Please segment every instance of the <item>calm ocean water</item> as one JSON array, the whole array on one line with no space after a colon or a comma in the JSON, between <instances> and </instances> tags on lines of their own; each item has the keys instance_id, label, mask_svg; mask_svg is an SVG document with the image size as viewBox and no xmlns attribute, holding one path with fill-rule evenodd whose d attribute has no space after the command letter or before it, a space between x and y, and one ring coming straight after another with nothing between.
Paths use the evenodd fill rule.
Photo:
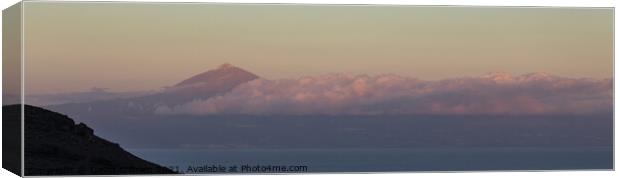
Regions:
<instances>
[{"instance_id":1,"label":"calm ocean water","mask_svg":"<svg viewBox=\"0 0 620 178\"><path fill-rule=\"evenodd\" d=\"M264 167L283 166L293 172L305 172L299 167L289 167L293 166L305 166L307 172L373 172L396 171L466 171L489 170L558 170L581 169L613 169L613 147L570 147L568 148L427 148L405 149L127 149L132 153L146 160L175 169L180 172L189 173L211 173L218 168L225 168L227 172L245 173L240 170L244 165L247 171L257 171L270 172ZM262 166L260 169L255 166Z\"/></svg>"}]
</instances>

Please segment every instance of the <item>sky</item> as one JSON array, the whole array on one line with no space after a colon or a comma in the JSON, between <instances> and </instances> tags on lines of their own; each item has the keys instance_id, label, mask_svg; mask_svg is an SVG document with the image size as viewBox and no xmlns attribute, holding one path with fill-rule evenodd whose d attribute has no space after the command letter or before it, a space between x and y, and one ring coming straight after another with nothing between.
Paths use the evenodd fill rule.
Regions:
<instances>
[{"instance_id":1,"label":"sky","mask_svg":"<svg viewBox=\"0 0 620 178\"><path fill-rule=\"evenodd\" d=\"M334 5L169 4L155 3L71 3L25 2L24 16L26 94L55 93L82 91L95 87L109 88L114 91L150 90L172 85L201 72L215 68L224 63L229 63L267 79L281 79L337 73L367 74L374 75L389 73L428 80L482 75L489 72L507 72L515 74L542 72L569 77L611 78L613 73L613 9L609 8L461 7Z\"/></svg>"}]
</instances>

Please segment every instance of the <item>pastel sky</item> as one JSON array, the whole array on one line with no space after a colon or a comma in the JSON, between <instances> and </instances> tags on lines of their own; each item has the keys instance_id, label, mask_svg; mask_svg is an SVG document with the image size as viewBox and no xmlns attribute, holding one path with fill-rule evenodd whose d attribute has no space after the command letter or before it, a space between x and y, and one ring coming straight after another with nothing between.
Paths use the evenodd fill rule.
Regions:
<instances>
[{"instance_id":1,"label":"pastel sky","mask_svg":"<svg viewBox=\"0 0 620 178\"><path fill-rule=\"evenodd\" d=\"M25 2L25 24L26 94L84 91L96 86L119 91L149 90L171 85L198 73L215 68L223 63L230 63L268 79L294 78L332 73L375 74L390 73L429 80L468 76L476 76L498 71L522 74L533 72L544 72L567 77L611 78L613 71L613 8L555 8L459 7L336 5L279 5L127 3L69 3Z\"/></svg>"}]
</instances>

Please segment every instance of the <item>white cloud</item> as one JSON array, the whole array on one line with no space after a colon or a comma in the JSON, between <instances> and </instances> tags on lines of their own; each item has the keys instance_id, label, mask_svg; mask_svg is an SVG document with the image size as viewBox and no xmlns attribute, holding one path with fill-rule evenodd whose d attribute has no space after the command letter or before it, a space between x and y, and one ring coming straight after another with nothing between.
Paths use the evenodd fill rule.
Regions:
<instances>
[{"instance_id":1,"label":"white cloud","mask_svg":"<svg viewBox=\"0 0 620 178\"><path fill-rule=\"evenodd\" d=\"M374 76L342 74L335 74L305 77L297 79L270 80L258 79L239 85L226 94L202 100L198 100L175 106L162 106L155 111L160 114L193 114L197 115L214 114L284 115L305 115L314 114L349 115L412 114L586 114L612 112L612 84L610 79L589 79L563 78L541 73L514 76L503 73L494 73L480 77L447 79L436 81L425 81L413 78L394 75L380 75Z\"/></svg>"}]
</instances>

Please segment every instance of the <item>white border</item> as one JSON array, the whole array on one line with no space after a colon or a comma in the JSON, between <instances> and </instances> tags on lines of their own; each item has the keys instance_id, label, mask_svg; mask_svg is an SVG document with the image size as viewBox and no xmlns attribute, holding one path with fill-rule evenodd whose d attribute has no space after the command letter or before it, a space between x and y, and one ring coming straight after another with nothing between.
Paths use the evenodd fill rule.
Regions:
<instances>
[{"instance_id":1,"label":"white border","mask_svg":"<svg viewBox=\"0 0 620 178\"><path fill-rule=\"evenodd\" d=\"M410 5L462 5L485 6L543 6L566 7L616 7L618 3L612 0L511 0L412 0L215 0L211 1L199 0L134 0L131 2L217 2L240 3L299 3L322 4L377 4ZM506 178L537 177L613 177L617 176L615 171L562 171L540 172L533 171L531 172L478 172L456 173L397 173L375 174L316 174L294 175L277 175L287 177L337 177L375 177L384 177L401 178L413 176L425 178L426 177L476 177L485 178L508 177ZM0 0L0 8L4 9L19 2L18 0ZM0 176L4 177L7 176L18 177L4 169L0 169ZM615 79L617 77L614 71L614 94L619 91ZM254 175L251 177L270 177L276 175ZM241 175L226 175L226 177L250 177ZM614 99L614 111L618 111L619 107ZM187 177L185 176L155 176L164 178L175 177ZM105 0L112 2L129 2L120 0ZM614 25L618 22L616 13L614 15ZM618 50L614 44L614 58ZM614 128L618 128L618 123L614 122ZM614 69L619 66L614 61ZM618 137L618 133L614 132L616 140ZM618 37L614 36L614 41L617 41ZM96 0L81 0L84 1L98 1ZM615 147L616 154L619 147ZM73 177L85 177L83 176L70 176ZM617 118L616 112L613 118ZM136 176L139 177L149 177L147 176Z\"/></svg>"},{"instance_id":2,"label":"white border","mask_svg":"<svg viewBox=\"0 0 620 178\"><path fill-rule=\"evenodd\" d=\"M459 5L492 6L545 6L568 7L615 7L616 2L612 0L431 0L433 1L427 0L42 0L45 1L100 1L123 2L131 1L132 2L218 2L241 3L299 3L322 4L384 4L407 5ZM40 0L26 0L29 1L42 1ZM11 0L9 1L17 2L17 0Z\"/></svg>"},{"instance_id":3,"label":"white border","mask_svg":"<svg viewBox=\"0 0 620 178\"><path fill-rule=\"evenodd\" d=\"M21 48L20 46L21 53L20 57L21 57L20 65L21 69L21 80L20 78L21 84L20 102L21 104L21 133L20 137L21 141L21 167L20 171L22 176L25 175L25 169L24 171L25 165L25 149L24 151L25 143L25 121L24 117L25 115L24 111L25 91L25 75L24 77L25 71L25 35L24 30L25 25L24 21L25 21L24 17L25 7L23 2L20 2L21 13L20 18L21 31L20 34Z\"/></svg>"}]
</instances>

